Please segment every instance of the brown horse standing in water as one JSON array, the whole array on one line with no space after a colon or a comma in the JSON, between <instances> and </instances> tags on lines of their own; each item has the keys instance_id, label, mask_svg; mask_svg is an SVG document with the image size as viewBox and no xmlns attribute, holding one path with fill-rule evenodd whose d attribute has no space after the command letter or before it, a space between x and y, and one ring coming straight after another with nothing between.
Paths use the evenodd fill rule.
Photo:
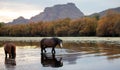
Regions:
<instances>
[{"instance_id":1,"label":"brown horse standing in water","mask_svg":"<svg viewBox=\"0 0 120 70\"><path fill-rule=\"evenodd\" d=\"M5 57L6 58L7 58L7 54L9 54L9 58L15 59L16 57L16 46L12 43L7 43L4 45Z\"/></svg>"},{"instance_id":2,"label":"brown horse standing in water","mask_svg":"<svg viewBox=\"0 0 120 70\"><path fill-rule=\"evenodd\" d=\"M42 39L40 43L41 47L41 53L43 53L43 50L46 52L45 48L50 47L52 47L52 53L55 53L55 48L58 44L62 49L62 40L58 38L51 38L49 39L46 38Z\"/></svg>"}]
</instances>

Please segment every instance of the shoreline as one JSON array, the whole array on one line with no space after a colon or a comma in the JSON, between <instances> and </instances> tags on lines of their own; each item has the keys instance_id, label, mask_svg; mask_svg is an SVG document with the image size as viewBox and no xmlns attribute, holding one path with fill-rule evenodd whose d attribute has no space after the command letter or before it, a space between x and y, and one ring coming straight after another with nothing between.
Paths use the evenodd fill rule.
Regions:
<instances>
[{"instance_id":1,"label":"shoreline","mask_svg":"<svg viewBox=\"0 0 120 70\"><path fill-rule=\"evenodd\" d=\"M63 40L65 42L71 42L69 41L76 42L105 42L118 43L120 44L120 37L57 37ZM52 38L50 37L0 37L0 41L24 41L28 42L32 41L39 42L41 39L46 38Z\"/></svg>"}]
</instances>

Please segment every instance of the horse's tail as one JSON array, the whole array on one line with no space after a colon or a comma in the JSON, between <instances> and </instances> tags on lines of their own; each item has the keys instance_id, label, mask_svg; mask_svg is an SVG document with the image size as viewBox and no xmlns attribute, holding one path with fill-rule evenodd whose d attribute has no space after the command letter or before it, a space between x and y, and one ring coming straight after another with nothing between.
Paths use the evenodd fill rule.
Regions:
<instances>
[{"instance_id":1,"label":"horse's tail","mask_svg":"<svg viewBox=\"0 0 120 70\"><path fill-rule=\"evenodd\" d=\"M43 43L44 39L43 38L40 42L40 47L42 48L43 47Z\"/></svg>"},{"instance_id":2,"label":"horse's tail","mask_svg":"<svg viewBox=\"0 0 120 70\"><path fill-rule=\"evenodd\" d=\"M43 38L40 42L41 54L43 51L44 45L43 44L44 40Z\"/></svg>"}]
</instances>

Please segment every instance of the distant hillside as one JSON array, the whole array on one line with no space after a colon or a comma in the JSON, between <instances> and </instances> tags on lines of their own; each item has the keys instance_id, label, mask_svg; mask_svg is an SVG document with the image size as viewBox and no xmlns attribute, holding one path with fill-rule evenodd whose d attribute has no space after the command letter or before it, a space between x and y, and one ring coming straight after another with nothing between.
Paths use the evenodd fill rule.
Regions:
<instances>
[{"instance_id":1,"label":"distant hillside","mask_svg":"<svg viewBox=\"0 0 120 70\"><path fill-rule=\"evenodd\" d=\"M93 13L95 14L89 15L92 16L99 15L100 17L105 16L108 11L110 11L120 13L120 7L116 7L118 8L114 8L108 9L98 13Z\"/></svg>"},{"instance_id":2,"label":"distant hillside","mask_svg":"<svg viewBox=\"0 0 120 70\"><path fill-rule=\"evenodd\" d=\"M20 16L22 17L17 17L19 18L15 19L11 22L8 23L10 24L24 24L29 22L29 20L24 18L25 17Z\"/></svg>"},{"instance_id":3,"label":"distant hillside","mask_svg":"<svg viewBox=\"0 0 120 70\"><path fill-rule=\"evenodd\" d=\"M31 18L30 21L36 22L41 21L49 21L58 19L69 18L74 19L79 18L84 16L84 14L76 7L74 3L70 3L66 4L56 5L52 7L49 7L45 8L44 12L41 13Z\"/></svg>"},{"instance_id":4,"label":"distant hillside","mask_svg":"<svg viewBox=\"0 0 120 70\"><path fill-rule=\"evenodd\" d=\"M20 17L16 19L15 19L11 22L8 23L13 24L22 24L32 22L46 21L50 21L60 19L68 18L75 19L80 18L85 16L75 5L74 3L66 3L68 4L63 4L57 5L50 7L45 8L44 11L39 14L34 16L29 19L25 19L24 17ZM116 7L118 8L113 8L102 11L97 13L94 13L88 16L92 17L95 16L100 16L101 17L105 15L106 15L106 14L110 9L110 11L114 11L120 13L120 7Z\"/></svg>"}]
</instances>

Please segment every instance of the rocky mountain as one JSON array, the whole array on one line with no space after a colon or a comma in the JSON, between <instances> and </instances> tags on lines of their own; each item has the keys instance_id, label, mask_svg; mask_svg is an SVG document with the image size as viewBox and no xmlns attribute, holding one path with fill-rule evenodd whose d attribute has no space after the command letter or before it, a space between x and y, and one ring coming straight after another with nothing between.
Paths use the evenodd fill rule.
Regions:
<instances>
[{"instance_id":1,"label":"rocky mountain","mask_svg":"<svg viewBox=\"0 0 120 70\"><path fill-rule=\"evenodd\" d=\"M20 17L16 19L15 19L11 22L8 23L13 24L22 24L32 22L46 21L50 21L60 19L68 18L75 19L79 18L84 17L84 14L76 7L74 3L69 3L65 4L61 4L50 7L45 8L44 11L39 14L34 16L29 19L25 19L24 17ZM113 8L105 10L101 12L96 13L89 15L91 17L96 16L100 16L101 17L105 15L109 10L114 11L120 13L120 7L116 7L118 8Z\"/></svg>"},{"instance_id":2,"label":"rocky mountain","mask_svg":"<svg viewBox=\"0 0 120 70\"><path fill-rule=\"evenodd\" d=\"M112 12L120 13L120 7L116 7L118 8L113 8L102 11L98 13L95 13L89 16L94 16L99 15L101 17L106 15L107 13L107 12L111 11Z\"/></svg>"},{"instance_id":3,"label":"rocky mountain","mask_svg":"<svg viewBox=\"0 0 120 70\"><path fill-rule=\"evenodd\" d=\"M58 19L69 18L74 19L79 18L84 16L84 14L76 7L74 3L68 3L66 4L56 5L52 7L49 7L45 8L44 12L41 13L31 18L30 21L34 22L43 21L49 21Z\"/></svg>"},{"instance_id":4,"label":"rocky mountain","mask_svg":"<svg viewBox=\"0 0 120 70\"><path fill-rule=\"evenodd\" d=\"M29 20L24 18L24 17L21 16L19 17L16 19L15 19L11 22L8 23L10 24L24 24L29 22Z\"/></svg>"}]
</instances>

